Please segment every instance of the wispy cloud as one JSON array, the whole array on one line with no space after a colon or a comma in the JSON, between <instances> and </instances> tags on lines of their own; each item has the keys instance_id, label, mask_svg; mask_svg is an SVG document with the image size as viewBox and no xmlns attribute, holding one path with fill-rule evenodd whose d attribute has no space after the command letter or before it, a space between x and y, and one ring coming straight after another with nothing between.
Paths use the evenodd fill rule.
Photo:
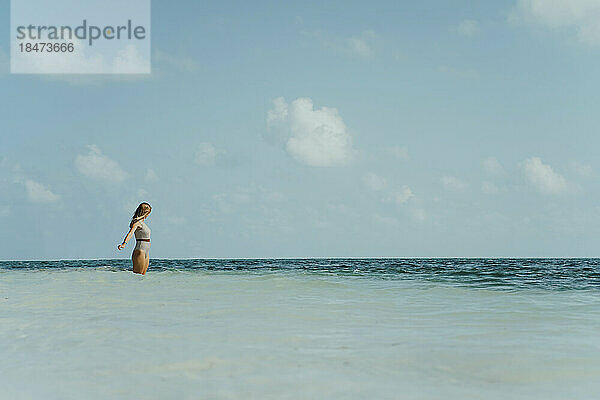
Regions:
<instances>
[{"instance_id":1,"label":"wispy cloud","mask_svg":"<svg viewBox=\"0 0 600 400\"><path fill-rule=\"evenodd\" d=\"M407 186L403 186L402 188L394 193L393 194L393 200L398 204L404 204L410 200L411 198L415 197L415 196L411 189Z\"/></svg>"},{"instance_id":2,"label":"wispy cloud","mask_svg":"<svg viewBox=\"0 0 600 400\"><path fill-rule=\"evenodd\" d=\"M592 175L593 173L593 167L589 164L583 163L576 161L571 161L570 166L571 170L573 171L579 175L584 177L588 177Z\"/></svg>"},{"instance_id":3,"label":"wispy cloud","mask_svg":"<svg viewBox=\"0 0 600 400\"><path fill-rule=\"evenodd\" d=\"M380 191L384 190L387 186L387 182L386 179L374 173L370 172L365 175L364 180L365 185L371 190L374 191Z\"/></svg>"},{"instance_id":4,"label":"wispy cloud","mask_svg":"<svg viewBox=\"0 0 600 400\"><path fill-rule=\"evenodd\" d=\"M343 55L365 59L371 58L377 54L381 47L381 39L377 33L373 30L365 30L358 34L346 37L334 36L320 31L307 33L308 36L316 39L325 49L330 50Z\"/></svg>"},{"instance_id":5,"label":"wispy cloud","mask_svg":"<svg viewBox=\"0 0 600 400\"><path fill-rule=\"evenodd\" d=\"M441 181L442 185L447 189L458 192L463 191L468 187L468 183L456 177L452 176L442 176Z\"/></svg>"},{"instance_id":6,"label":"wispy cloud","mask_svg":"<svg viewBox=\"0 0 600 400\"><path fill-rule=\"evenodd\" d=\"M151 65L140 53L135 45L129 44L119 51L112 63L112 67L113 71L117 71L121 74L136 74L140 73L149 74L151 73Z\"/></svg>"},{"instance_id":7,"label":"wispy cloud","mask_svg":"<svg viewBox=\"0 0 600 400\"><path fill-rule=\"evenodd\" d=\"M369 58L375 54L375 41L377 40L377 36L374 31L368 30L361 33L360 35L351 37L346 40L346 48L349 53L363 58Z\"/></svg>"},{"instance_id":8,"label":"wispy cloud","mask_svg":"<svg viewBox=\"0 0 600 400\"><path fill-rule=\"evenodd\" d=\"M500 163L496 157L489 157L485 159L484 159L482 164L485 173L490 176L499 176L505 174L505 172L504 168L501 163Z\"/></svg>"},{"instance_id":9,"label":"wispy cloud","mask_svg":"<svg viewBox=\"0 0 600 400\"><path fill-rule=\"evenodd\" d=\"M499 189L497 185L494 183L487 181L483 181L481 189L484 194L490 195L494 195L499 193Z\"/></svg>"},{"instance_id":10,"label":"wispy cloud","mask_svg":"<svg viewBox=\"0 0 600 400\"><path fill-rule=\"evenodd\" d=\"M398 205L402 205L406 203L415 196L411 188L406 185L400 187L388 184L388 180L385 178L373 172L369 172L364 176L363 180L366 187L371 191L380 193L382 202L394 203Z\"/></svg>"},{"instance_id":11,"label":"wispy cloud","mask_svg":"<svg viewBox=\"0 0 600 400\"><path fill-rule=\"evenodd\" d=\"M60 200L60 196L54 193L46 186L40 183L34 181L30 179L27 179L22 182L25 188L28 201L32 203L40 203L45 204L54 203Z\"/></svg>"},{"instance_id":12,"label":"wispy cloud","mask_svg":"<svg viewBox=\"0 0 600 400\"><path fill-rule=\"evenodd\" d=\"M453 28L459 34L466 37L472 37L478 35L480 32L479 24L476 20L466 19L462 21L458 25Z\"/></svg>"},{"instance_id":13,"label":"wispy cloud","mask_svg":"<svg viewBox=\"0 0 600 400\"><path fill-rule=\"evenodd\" d=\"M199 64L193 59L187 55L173 55L164 51L156 49L154 53L154 57L153 59L155 66L156 64L160 70L163 66L168 68L172 68L178 72L195 72L199 70Z\"/></svg>"},{"instance_id":14,"label":"wispy cloud","mask_svg":"<svg viewBox=\"0 0 600 400\"><path fill-rule=\"evenodd\" d=\"M215 148L211 143L203 142L198 145L195 156L195 161L198 165L206 167L215 165L217 157L217 152Z\"/></svg>"},{"instance_id":15,"label":"wispy cloud","mask_svg":"<svg viewBox=\"0 0 600 400\"><path fill-rule=\"evenodd\" d=\"M211 143L207 142L200 142L195 149L194 160L197 165L205 167L234 168L244 163L244 154L232 153L225 149L217 147Z\"/></svg>"},{"instance_id":16,"label":"wispy cloud","mask_svg":"<svg viewBox=\"0 0 600 400\"><path fill-rule=\"evenodd\" d=\"M513 11L509 16L509 20L513 22L530 23L536 24L551 29L565 29L575 35L578 40L589 45L600 45L600 2L596 0L565 0L561 1L553 0L518 0Z\"/></svg>"},{"instance_id":17,"label":"wispy cloud","mask_svg":"<svg viewBox=\"0 0 600 400\"><path fill-rule=\"evenodd\" d=\"M439 72L444 74L449 75L455 78L466 79L470 80L473 79L477 79L481 76L478 71L470 68L459 68L446 65L442 65L438 67Z\"/></svg>"},{"instance_id":18,"label":"wispy cloud","mask_svg":"<svg viewBox=\"0 0 600 400\"><path fill-rule=\"evenodd\" d=\"M75 161L75 165L78 171L85 176L100 181L111 183L117 183L122 182L127 179L128 175L120 166L117 162L104 155L96 145L88 145L89 151L87 154L81 154L76 157Z\"/></svg>"}]
</instances>

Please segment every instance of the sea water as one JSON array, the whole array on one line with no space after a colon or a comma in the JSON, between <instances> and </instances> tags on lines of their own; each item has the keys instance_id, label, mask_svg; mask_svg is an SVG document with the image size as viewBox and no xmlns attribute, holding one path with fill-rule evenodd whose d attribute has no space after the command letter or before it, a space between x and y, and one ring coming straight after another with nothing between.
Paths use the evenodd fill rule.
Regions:
<instances>
[{"instance_id":1,"label":"sea water","mask_svg":"<svg viewBox=\"0 0 600 400\"><path fill-rule=\"evenodd\" d=\"M473 399L600 399L600 259L368 259L362 260L322 259L318 260L152 260L146 276L133 274L128 260L29 262L0 262L0 399Z\"/></svg>"}]
</instances>

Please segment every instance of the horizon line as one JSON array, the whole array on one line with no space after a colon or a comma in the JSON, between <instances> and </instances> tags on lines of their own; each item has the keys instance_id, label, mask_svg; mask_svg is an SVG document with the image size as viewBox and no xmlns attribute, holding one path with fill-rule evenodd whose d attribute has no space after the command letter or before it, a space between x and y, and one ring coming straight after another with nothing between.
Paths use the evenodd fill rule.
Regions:
<instances>
[{"instance_id":1,"label":"horizon line","mask_svg":"<svg viewBox=\"0 0 600 400\"><path fill-rule=\"evenodd\" d=\"M189 258L151 258L150 260L164 261L167 260L184 261L203 260L207 261L212 260L219 260L224 261L229 260L233 261L254 260L331 260L335 259L342 260L366 260L370 259L381 260L391 259L404 260L413 260L418 259L423 260L446 259L470 259L475 260L480 259L510 259L514 260L533 259L600 259L600 256L587 257L585 256L490 256L419 256L405 257L389 256L341 257L330 256L326 257L227 257L211 257ZM83 258L79 259L0 259L0 262L46 262L69 261L102 261L131 260L128 258Z\"/></svg>"}]
</instances>

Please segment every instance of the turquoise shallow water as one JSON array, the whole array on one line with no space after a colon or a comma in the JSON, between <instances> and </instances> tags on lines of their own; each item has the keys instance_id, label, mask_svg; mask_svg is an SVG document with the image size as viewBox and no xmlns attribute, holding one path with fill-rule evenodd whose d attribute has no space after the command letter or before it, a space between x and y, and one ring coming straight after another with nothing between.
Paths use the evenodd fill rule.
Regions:
<instances>
[{"instance_id":1,"label":"turquoise shallow water","mask_svg":"<svg viewBox=\"0 0 600 400\"><path fill-rule=\"evenodd\" d=\"M152 260L147 276L132 275L127 260L48 262L0 262L0 398L15 399L143 398L148 399L312 399L316 398L439 399L595 399L600 397L600 260L324 260Z\"/></svg>"}]
</instances>

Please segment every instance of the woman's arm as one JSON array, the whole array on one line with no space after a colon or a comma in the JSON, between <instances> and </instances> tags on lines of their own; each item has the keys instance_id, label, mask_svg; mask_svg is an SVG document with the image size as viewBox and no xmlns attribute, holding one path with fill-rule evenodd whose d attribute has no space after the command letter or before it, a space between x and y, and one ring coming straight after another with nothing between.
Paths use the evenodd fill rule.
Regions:
<instances>
[{"instance_id":1,"label":"woman's arm","mask_svg":"<svg viewBox=\"0 0 600 400\"><path fill-rule=\"evenodd\" d=\"M138 226L140 224L136 223L130 228L130 229L126 236L121 244L117 245L119 250L123 249L133 234L135 230Z\"/></svg>"}]
</instances>

